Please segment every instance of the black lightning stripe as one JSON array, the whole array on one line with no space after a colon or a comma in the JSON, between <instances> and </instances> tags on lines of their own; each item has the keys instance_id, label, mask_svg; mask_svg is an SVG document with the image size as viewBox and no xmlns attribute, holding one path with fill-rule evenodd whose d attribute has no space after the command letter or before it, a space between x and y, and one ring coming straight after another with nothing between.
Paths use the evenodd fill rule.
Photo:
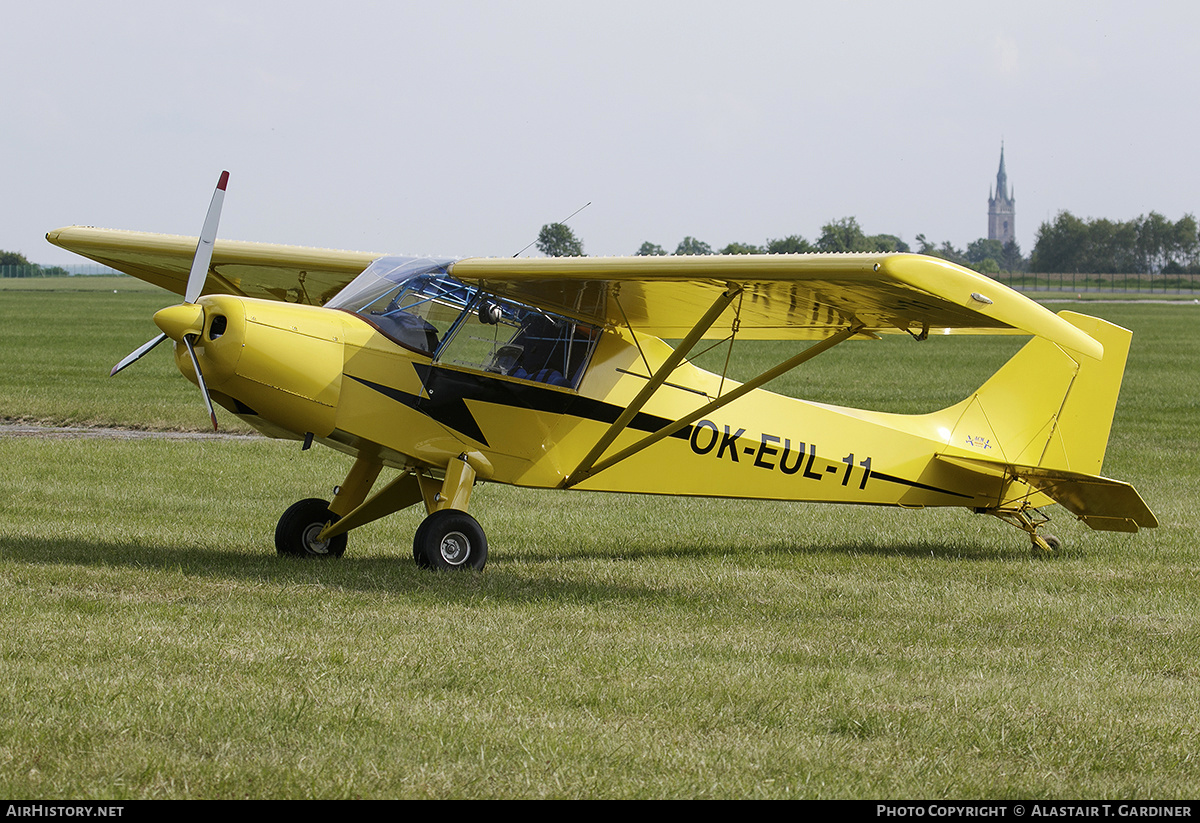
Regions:
<instances>
[{"instance_id":1,"label":"black lightning stripe","mask_svg":"<svg viewBox=\"0 0 1200 823\"><path fill-rule=\"evenodd\" d=\"M570 416L612 424L623 411L623 407L574 394L533 385L414 363L413 367L421 380L427 397L423 397L353 375L348 377L390 398L426 415L437 422L486 446L490 445L466 404L467 400L527 409L531 411ZM673 421L639 412L628 426L632 429L654 433ZM671 436L686 440L692 434L690 425Z\"/></svg>"}]
</instances>

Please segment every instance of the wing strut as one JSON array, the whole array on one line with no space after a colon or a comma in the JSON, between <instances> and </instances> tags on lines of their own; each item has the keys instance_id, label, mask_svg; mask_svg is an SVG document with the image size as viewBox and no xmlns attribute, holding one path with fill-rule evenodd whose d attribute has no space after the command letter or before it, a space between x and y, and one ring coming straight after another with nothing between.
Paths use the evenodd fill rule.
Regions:
<instances>
[{"instance_id":1,"label":"wing strut","mask_svg":"<svg viewBox=\"0 0 1200 823\"><path fill-rule=\"evenodd\" d=\"M670 359L656 372L654 378L663 378L643 389L629 409L618 418L576 470L562 482L561 488L569 488L641 451L765 384L861 332L865 324L856 323L811 346L686 416L664 427L599 463L594 462L628 423L649 398L649 394L669 376L668 365L672 370L682 357L672 363ZM692 346L703 332L699 325L689 335ZM722 296L732 300L736 294L731 291ZM681 345L682 354L687 353Z\"/></svg>"},{"instance_id":2,"label":"wing strut","mask_svg":"<svg viewBox=\"0 0 1200 823\"><path fill-rule=\"evenodd\" d=\"M598 441L571 475L565 478L562 485L566 488L579 482L599 470L591 468L595 462L634 418L675 369L742 290L740 286L730 286L720 295L676 349L668 356L633 400Z\"/></svg>"}]
</instances>

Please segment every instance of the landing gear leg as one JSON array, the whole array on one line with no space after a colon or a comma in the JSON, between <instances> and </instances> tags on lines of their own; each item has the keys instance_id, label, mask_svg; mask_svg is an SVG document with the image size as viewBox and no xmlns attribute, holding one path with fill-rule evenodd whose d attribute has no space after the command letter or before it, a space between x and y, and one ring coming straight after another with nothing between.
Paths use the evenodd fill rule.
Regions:
<instances>
[{"instance_id":1,"label":"landing gear leg","mask_svg":"<svg viewBox=\"0 0 1200 823\"><path fill-rule=\"evenodd\" d=\"M277 553L284 556L323 557L339 557L344 554L347 544L346 532L358 523L347 516L359 508L379 474L382 464L370 456L359 456L331 503L315 498L300 501L289 508L279 520L275 535ZM336 525L345 518L341 526Z\"/></svg>"},{"instance_id":2,"label":"landing gear leg","mask_svg":"<svg viewBox=\"0 0 1200 823\"><path fill-rule=\"evenodd\" d=\"M427 481L422 486L432 493L426 495L427 517L422 522L414 535L413 548L414 559L420 567L443 570L483 570L487 555L487 542L483 531L477 521L466 512L476 474L465 455L450 461L440 490L434 492Z\"/></svg>"}]
</instances>

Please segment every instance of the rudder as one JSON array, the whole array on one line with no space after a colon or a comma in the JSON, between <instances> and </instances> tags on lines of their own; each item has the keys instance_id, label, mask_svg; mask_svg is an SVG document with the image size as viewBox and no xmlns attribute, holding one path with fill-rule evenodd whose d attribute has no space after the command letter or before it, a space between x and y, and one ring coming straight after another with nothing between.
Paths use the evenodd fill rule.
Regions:
<instances>
[{"instance_id":1,"label":"rudder","mask_svg":"<svg viewBox=\"0 0 1200 823\"><path fill-rule=\"evenodd\" d=\"M1042 338L1033 338L972 396L946 412L954 418L949 444L964 449L960 452L992 461L1099 475L1103 463L1132 335L1128 330L1094 317L1064 310L1058 315L1101 343L1105 351L1100 361L1073 353Z\"/></svg>"}]
</instances>

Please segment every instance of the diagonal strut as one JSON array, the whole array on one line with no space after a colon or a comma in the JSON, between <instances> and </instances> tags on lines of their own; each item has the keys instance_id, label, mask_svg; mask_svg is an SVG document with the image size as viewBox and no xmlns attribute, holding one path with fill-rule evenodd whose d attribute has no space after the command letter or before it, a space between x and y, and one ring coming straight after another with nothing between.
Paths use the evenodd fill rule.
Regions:
<instances>
[{"instance_id":1,"label":"diagonal strut","mask_svg":"<svg viewBox=\"0 0 1200 823\"><path fill-rule=\"evenodd\" d=\"M562 483L562 488L569 488L645 449L685 427L719 409L801 364L832 348L857 334L865 327L862 323L846 328L811 346L747 382L678 420L645 437L616 454L598 463L592 455ZM613 438L601 443L605 449L616 436L613 432ZM598 452L595 446L591 452Z\"/></svg>"}]
</instances>

